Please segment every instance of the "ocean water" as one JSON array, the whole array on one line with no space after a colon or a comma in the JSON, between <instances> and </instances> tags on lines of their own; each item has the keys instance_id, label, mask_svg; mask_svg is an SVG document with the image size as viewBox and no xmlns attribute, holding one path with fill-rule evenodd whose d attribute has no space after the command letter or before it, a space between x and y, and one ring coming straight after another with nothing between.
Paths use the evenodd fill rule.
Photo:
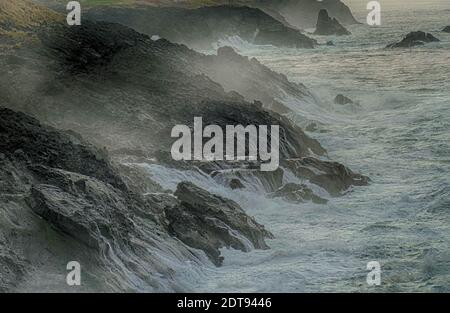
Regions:
<instances>
[{"instance_id":1,"label":"ocean water","mask_svg":"<svg viewBox=\"0 0 450 313\"><path fill-rule=\"evenodd\" d=\"M427 5L405 10L402 6L382 13L382 26L355 25L348 27L354 35L346 37L315 37L321 44L331 39L335 43L334 47L324 45L313 50L284 49L267 46L254 46L233 37L221 43L234 46L241 54L256 58L272 69L287 75L291 81L304 83L316 96L319 102L307 106L291 98L279 99L292 107L297 107L297 114L292 116L301 126L314 121L319 125L320 132L309 133L328 150L330 157L372 178L371 186L355 188L342 197L331 199L327 205L303 204L290 204L266 199L258 190L239 192L228 190L210 178L194 173L171 172L163 167L149 165L149 171L164 187L174 189L177 182L188 179L210 190L238 201L243 208L273 233L276 238L268 241L270 250L245 253L224 249L225 262L221 268L205 265L200 276L189 282L191 290L201 292L326 292L383 291L406 292L450 291L450 35L439 31L450 22L450 3L439 2L435 7L429 0ZM387 44L401 40L407 32L421 30L433 33L441 42L416 48L391 50L383 49ZM369 286L366 281L368 264L372 260L381 264L381 286ZM360 104L343 107L332 103L336 94L344 94ZM360 21L364 21L365 17L362 12L355 12Z\"/></svg>"}]
</instances>

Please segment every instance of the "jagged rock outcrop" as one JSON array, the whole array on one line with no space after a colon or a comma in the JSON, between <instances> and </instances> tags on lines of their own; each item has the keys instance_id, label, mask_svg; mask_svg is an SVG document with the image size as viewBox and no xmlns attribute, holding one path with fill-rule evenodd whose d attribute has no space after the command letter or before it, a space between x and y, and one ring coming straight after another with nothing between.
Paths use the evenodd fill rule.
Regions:
<instances>
[{"instance_id":1,"label":"jagged rock outcrop","mask_svg":"<svg viewBox=\"0 0 450 313\"><path fill-rule=\"evenodd\" d=\"M450 26L445 26L447 27L444 27L442 31L445 32L450 33Z\"/></svg>"},{"instance_id":2,"label":"jagged rock outcrop","mask_svg":"<svg viewBox=\"0 0 450 313\"><path fill-rule=\"evenodd\" d=\"M7 57L0 59L5 74L0 77L2 91L0 97L13 107L30 113L56 126L75 130L94 143L113 152L116 157L120 157L121 152L138 151L139 158L154 158L161 150L163 155L169 152L173 141L170 135L171 128L175 125L183 124L192 126L194 116L202 116L204 124L227 125L280 125L282 135L280 139L280 155L281 159L325 155L325 151L317 141L309 137L297 126L288 119L272 111L282 111L283 107L277 99L287 95L306 101L315 101L313 96L304 86L289 82L285 76L275 73L254 59L243 57L230 48L220 48L217 56L206 56L163 39L155 41L124 26L102 22L96 23L85 21L82 26L72 27L58 24L50 25L36 31L39 41L17 51L14 55L14 63ZM264 186L273 186L268 191L277 190L270 175L265 180ZM225 169L230 166L224 163L216 164L216 170ZM170 158L166 157L159 162L170 163ZM180 168L184 165L177 161L175 167ZM22 89L20 94L13 92L18 88ZM187 168L195 166L193 161Z\"/></svg>"},{"instance_id":3,"label":"jagged rock outcrop","mask_svg":"<svg viewBox=\"0 0 450 313\"><path fill-rule=\"evenodd\" d=\"M262 10L276 19L283 21L300 29L311 28L315 26L317 15L321 9L326 9L334 17L346 25L354 24L358 23L354 17L349 7L340 0L324 0L322 1L312 0L236 0L230 3L235 6L248 6L258 8ZM215 6L219 5L230 4L229 0L194 0L177 1L173 0L158 1L146 0L146 2L153 5L174 6L178 6L190 8L197 8L203 6ZM282 15L282 19L278 18Z\"/></svg>"},{"instance_id":4,"label":"jagged rock outcrop","mask_svg":"<svg viewBox=\"0 0 450 313\"><path fill-rule=\"evenodd\" d=\"M148 7L109 7L93 8L87 12L86 18L119 23L126 25L150 36L156 35L174 42L184 44L195 49L210 49L218 41L233 36L238 36L247 41L257 44L303 48L312 48L316 45L316 41L304 35L297 30L289 27L259 9L242 6L238 7L223 5L222 6L204 7L195 9Z\"/></svg>"},{"instance_id":5,"label":"jagged rock outcrop","mask_svg":"<svg viewBox=\"0 0 450 313\"><path fill-rule=\"evenodd\" d=\"M69 27L60 23L42 25L33 29L36 39L17 49L0 54L0 103L17 111L25 112L56 128L41 125L34 119L5 109L0 115L0 188L0 234L1 244L17 253L1 260L4 264L25 264L3 278L1 284L8 286L13 279L17 281L19 291L25 287L21 279L33 271L33 278L58 277L49 290L66 290L65 277L61 273L69 260L80 260L92 275L87 291L169 291L184 290L183 285L174 284L177 267L206 260L203 254L169 235L169 224L177 238L184 236L166 216L168 212L174 216L188 215L191 227L204 226L205 221L194 219L196 209L181 210L193 200L180 200L156 184L143 182L143 176L131 169L113 165L117 161L138 159L140 163L152 162L179 170L201 170L219 181L228 170L236 175L223 178L224 184L237 177L247 187L259 180L264 191L273 192L283 187L284 168L268 173L258 172L258 163L205 162L200 166L194 162L176 162L170 158L171 130L174 125L184 124L192 127L194 116L202 116L204 124L229 125L280 125L280 155L283 167L296 169L295 174L336 194L362 183L341 164L317 160L319 156L326 158L326 152L317 141L309 137L286 117L271 111L266 103L285 93L302 99L315 100L304 86L290 83L284 76L273 72L258 62L241 56L229 48L222 48L217 55L207 56L163 39L155 40L122 25L85 20L80 27ZM246 226L244 214L229 201L194 189L209 201L224 201L219 205L227 214L215 213L225 219L214 226L195 248L203 248L212 260L219 262L218 247L250 247L222 232L221 224L238 231L256 247L265 248L260 236L264 231L248 217ZM226 73L233 74L236 81L253 77L245 86L237 86ZM25 285L30 290L39 290L38 279L29 279ZM310 163L300 161L301 169L291 166L289 160L298 160L315 159ZM174 262L167 265L166 257ZM62 132L55 128L71 130Z\"/></svg>"},{"instance_id":6,"label":"jagged rock outcrop","mask_svg":"<svg viewBox=\"0 0 450 313\"><path fill-rule=\"evenodd\" d=\"M341 25L337 19L329 16L327 10L323 9L319 11L318 18L316 26L316 29L314 33L316 35L336 35L340 36L345 35L349 35L351 34L345 27Z\"/></svg>"},{"instance_id":7,"label":"jagged rock outcrop","mask_svg":"<svg viewBox=\"0 0 450 313\"><path fill-rule=\"evenodd\" d=\"M312 0L288 0L284 1L270 0L255 0L256 6L261 8L268 7L278 12L291 24L301 29L311 28L315 26L317 21L316 17L318 16L320 10L324 9L328 11L330 16L338 20L345 25L357 24L358 22L354 17L350 9L346 4L339 0L326 0L322 1Z\"/></svg>"},{"instance_id":8,"label":"jagged rock outcrop","mask_svg":"<svg viewBox=\"0 0 450 313\"><path fill-rule=\"evenodd\" d=\"M281 102L286 96L305 101L315 101L314 97L308 89L303 85L290 82L285 75L274 72L254 58L250 59L247 57L239 55L233 48L224 46L218 49L217 55L211 55L202 60L198 63L198 67L209 77L223 86L226 91L235 91L244 96L246 100L251 101L257 100L263 107L279 114L294 113L294 111Z\"/></svg>"},{"instance_id":9,"label":"jagged rock outcrop","mask_svg":"<svg viewBox=\"0 0 450 313\"><path fill-rule=\"evenodd\" d=\"M432 35L433 34L422 32L423 31L418 31L416 32L412 32L407 35L402 41L388 45L387 48L407 48L411 47L425 45L423 44L434 42L439 42L440 40Z\"/></svg>"},{"instance_id":10,"label":"jagged rock outcrop","mask_svg":"<svg viewBox=\"0 0 450 313\"><path fill-rule=\"evenodd\" d=\"M237 189L244 189L245 187L245 186L239 179L235 178L233 179L231 179L229 183L229 187L234 190Z\"/></svg>"},{"instance_id":11,"label":"jagged rock outcrop","mask_svg":"<svg viewBox=\"0 0 450 313\"><path fill-rule=\"evenodd\" d=\"M305 158L286 160L285 165L297 175L300 177L307 178L310 182L323 188L332 196L338 196L353 186L366 186L370 181L368 177L355 173L343 165L336 162L324 161L310 157Z\"/></svg>"},{"instance_id":12,"label":"jagged rock outcrop","mask_svg":"<svg viewBox=\"0 0 450 313\"><path fill-rule=\"evenodd\" d=\"M169 213L167 221L164 210L174 213L176 208L187 212L187 207L194 205L194 209L217 210L208 217L215 219L217 229L210 228L212 237L203 237L202 246L186 243L190 246L204 250L217 265L218 257L212 258L211 247L218 247L218 242L223 242L224 246L248 251L249 247L231 237L241 233L257 248L268 248L263 237L271 237L270 233L248 216L232 201L211 194L191 184L187 190L180 188L179 201L169 195L152 196L143 198L124 182L110 162L106 153L87 144L81 137L45 126L27 115L2 108L0 112L0 190L1 229L0 236L0 264L4 270L0 275L0 290L19 288L22 279L31 272L45 271L45 275L52 273L50 269L40 269L38 257L46 258L46 252L38 250L43 246L59 263L70 257L60 245L64 242L76 253L80 253L75 260L82 262L84 267L91 268L99 275L98 279L106 279L114 290L135 290L172 291L176 289L173 277L174 269L163 261L164 257L169 257L182 263L187 260L198 261L200 257L169 236L169 230L174 232L176 222ZM187 234L204 231L205 225L196 223L188 224L183 222ZM44 227L51 227L55 232L51 246L45 238ZM221 227L227 224L233 231L227 236ZM33 236L28 245L20 243L27 237L26 232ZM194 202L189 197L197 198L200 194L205 202ZM86 289L95 285L95 278L92 286L88 282ZM66 281L61 279L59 289ZM209 214L204 214L205 224ZM87 252L91 258L83 257ZM164 275L162 280L157 275Z\"/></svg>"},{"instance_id":13,"label":"jagged rock outcrop","mask_svg":"<svg viewBox=\"0 0 450 313\"><path fill-rule=\"evenodd\" d=\"M176 289L172 276L175 270L145 249L153 249L182 262L194 256L188 249L179 244L168 235L150 201L146 201L126 186L109 162L105 153L89 145L78 136L41 125L37 120L26 115L2 108L0 112L0 187L0 205L1 245L5 245L0 261L5 270L0 273L1 287L10 291L22 289L21 285L31 273L36 276L26 284L53 275L55 282L45 282L59 290L67 288L63 273L68 262L74 260L82 263L84 268L92 270L97 277L84 284L83 290L103 290L109 283L109 290L129 290L168 291ZM166 275L165 279L157 279L156 273ZM47 267L43 261L49 258L53 259ZM135 272L133 277L129 277L129 271Z\"/></svg>"},{"instance_id":14,"label":"jagged rock outcrop","mask_svg":"<svg viewBox=\"0 0 450 313\"><path fill-rule=\"evenodd\" d=\"M180 204L174 207L167 208L165 212L169 223L169 231L189 246L203 250L216 265L221 265L223 260L220 253L219 249L224 247L237 249L243 251L248 251L253 248L260 249L269 249L264 238L273 238L272 234L245 213L236 202L209 193L197 187L193 183L183 182L178 185L175 195L180 201Z\"/></svg>"}]
</instances>

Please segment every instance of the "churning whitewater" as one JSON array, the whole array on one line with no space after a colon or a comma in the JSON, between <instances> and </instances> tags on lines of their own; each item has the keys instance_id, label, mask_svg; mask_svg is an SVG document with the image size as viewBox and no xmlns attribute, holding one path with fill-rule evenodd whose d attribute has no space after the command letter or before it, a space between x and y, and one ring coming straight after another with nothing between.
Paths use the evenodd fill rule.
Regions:
<instances>
[{"instance_id":1,"label":"churning whitewater","mask_svg":"<svg viewBox=\"0 0 450 313\"><path fill-rule=\"evenodd\" d=\"M412 49L400 50L383 49L389 44L403 37L405 33L418 29L429 32L437 32L450 14L450 5L444 5L407 11L398 9L384 13L382 27L376 28L360 25L349 26L353 36L333 38L335 46L321 46L313 50L282 49L269 46L254 46L235 36L217 45L231 45L241 54L256 58L275 71L287 74L290 80L304 84L314 92L317 102L298 101L289 97L277 99L296 113L290 115L301 126L310 129L309 135L319 140L329 152L330 157L370 176L371 186L356 188L340 198L333 198L325 205L307 203L301 205L268 199L264 194L264 188L255 177L246 177L253 190L244 191L227 189L215 179L197 172L183 172L156 165L145 165L152 178L166 188L174 190L179 182L188 180L210 191L236 200L249 215L254 216L274 234L275 238L268 241L271 250L254 250L248 253L224 249L225 263L219 268L205 265L200 276L191 277L190 286L194 291L241 292L268 292L357 291L366 290L367 262L378 261L383 269L381 291L415 291L420 284L423 291L449 291L450 269L449 230L450 210L450 158L450 34L439 33L440 43ZM343 94L356 101L344 106L332 103L336 94ZM284 180L299 180L287 172ZM325 37L315 36L319 43L325 43ZM324 191L312 186L320 196ZM360 21L365 17L361 11Z\"/></svg>"}]
</instances>

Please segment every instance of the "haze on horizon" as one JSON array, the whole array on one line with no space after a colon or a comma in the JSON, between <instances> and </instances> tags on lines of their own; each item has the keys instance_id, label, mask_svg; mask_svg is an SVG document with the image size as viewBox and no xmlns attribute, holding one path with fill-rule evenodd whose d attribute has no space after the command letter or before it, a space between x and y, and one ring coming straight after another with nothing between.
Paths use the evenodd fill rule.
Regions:
<instances>
[{"instance_id":1,"label":"haze on horizon","mask_svg":"<svg viewBox=\"0 0 450 313\"><path fill-rule=\"evenodd\" d=\"M384 9L393 10L412 8L440 7L443 9L450 9L450 0L378 0ZM353 11L365 11L367 3L371 0L340 0L349 6Z\"/></svg>"}]
</instances>

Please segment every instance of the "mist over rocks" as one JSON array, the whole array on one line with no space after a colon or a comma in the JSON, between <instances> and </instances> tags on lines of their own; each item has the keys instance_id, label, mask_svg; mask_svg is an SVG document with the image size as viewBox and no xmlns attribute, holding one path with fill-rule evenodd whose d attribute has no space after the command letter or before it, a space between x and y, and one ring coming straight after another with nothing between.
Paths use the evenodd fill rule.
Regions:
<instances>
[{"instance_id":1,"label":"mist over rocks","mask_svg":"<svg viewBox=\"0 0 450 313\"><path fill-rule=\"evenodd\" d=\"M230 48L222 48L217 55L205 55L165 39L155 40L121 24L86 21L80 27L70 27L58 22L37 26L31 30L37 39L0 54L0 65L4 71L0 77L0 104L10 109L2 109L0 116L0 211L0 227L1 264L8 268L8 274L1 274L0 287L9 290L39 290L43 283L49 291L64 291L68 288L61 272L69 260L78 260L90 274L84 291L189 291L178 273L192 271L192 267L212 261L217 265L221 263L220 247L229 247L247 251L252 248L266 249L270 232L243 211L234 201L213 194L189 182L179 185L179 191L163 188L137 162L185 173L199 173L229 189L231 179L239 179L246 190L262 185L261 194L274 192L283 187L286 171L292 171L298 178L325 189L332 195L340 195L355 185L362 185L368 181L339 163L329 161L325 150L318 141L308 136L282 112L290 112L276 99L283 94L305 101L315 101L305 85L291 83L284 75L273 72L256 60L242 56ZM279 125L281 166L276 172L261 173L257 162L176 162L170 158L170 131L174 125L183 124L191 127L194 116L202 116L205 124L228 125ZM204 209L214 221L196 218L200 209ZM180 216L186 216L189 222L180 226ZM202 195L201 202L194 196Z\"/></svg>"},{"instance_id":2,"label":"mist over rocks","mask_svg":"<svg viewBox=\"0 0 450 313\"><path fill-rule=\"evenodd\" d=\"M73 28L58 24L49 25L37 32L39 41L15 54L24 62L19 66L1 58L7 72L0 78L6 84L1 84L10 106L34 115L55 126L76 130L95 144L108 150L117 158L121 159L120 150L127 155L139 151L138 159L161 156L170 151L171 144L170 131L174 124L192 125L194 116L203 116L204 124L227 125L279 125L283 135L280 139L280 157L284 159L326 155L325 151L318 141L307 136L301 129L281 114L290 111L275 99L286 94L294 98L316 101L304 85L291 83L284 75L273 72L256 60L241 56L232 49L226 47L219 49L217 56L200 54L182 45L174 44L164 39L154 40L131 29L118 24L85 21L82 26ZM167 158L157 160L170 166L191 168L195 163L188 164L174 163ZM216 162L216 170L232 168L240 165ZM9 91L20 87L23 97ZM268 174L266 184L271 185L272 177Z\"/></svg>"},{"instance_id":3,"label":"mist over rocks","mask_svg":"<svg viewBox=\"0 0 450 313\"><path fill-rule=\"evenodd\" d=\"M350 104L354 104L355 102L351 99L344 95L340 94L339 94L335 97L334 102L336 104L343 105Z\"/></svg>"},{"instance_id":4,"label":"mist over rocks","mask_svg":"<svg viewBox=\"0 0 450 313\"><path fill-rule=\"evenodd\" d=\"M119 23L151 36L156 35L176 43L180 43L199 50L212 48L215 43L222 39L234 36L238 36L244 40L257 45L271 45L283 47L306 48L314 48L317 42L303 34L298 30L285 25L259 9L245 6L234 6L222 5L220 6L210 6L193 9L189 9L169 7L152 7L148 6L132 7L107 7L93 8L87 11L86 17L95 20Z\"/></svg>"},{"instance_id":5,"label":"mist over rocks","mask_svg":"<svg viewBox=\"0 0 450 313\"><path fill-rule=\"evenodd\" d=\"M340 36L345 35L350 35L351 33L343 26L342 26L336 18L331 18L328 14L327 10L323 9L319 11L318 20L317 19L316 29L314 33L316 35L336 35Z\"/></svg>"},{"instance_id":6,"label":"mist over rocks","mask_svg":"<svg viewBox=\"0 0 450 313\"><path fill-rule=\"evenodd\" d=\"M310 188L303 184L302 185L293 183L288 183L274 192L269 195L270 197L275 198L282 198L287 201L295 203L303 203L308 201L312 201L313 203L320 204L325 204L329 201L322 198L315 194Z\"/></svg>"},{"instance_id":7,"label":"mist over rocks","mask_svg":"<svg viewBox=\"0 0 450 313\"><path fill-rule=\"evenodd\" d=\"M331 16L336 18L345 25L349 25L359 23L354 17L350 9L345 3L340 0L326 0L322 1L312 0L236 0L232 2L232 6L247 6L261 9L269 15L288 26L292 25L300 29L313 28L317 21L316 17L321 9L325 9L329 12ZM183 1L169 0L161 2L161 1L146 0L145 4L154 5L173 6L187 8L196 8L204 6L209 6L228 5L231 1L223 0L204 0L197 1L189 0Z\"/></svg>"},{"instance_id":8,"label":"mist over rocks","mask_svg":"<svg viewBox=\"0 0 450 313\"><path fill-rule=\"evenodd\" d=\"M284 1L268 0L256 0L255 2L263 7L268 7L273 9L280 13L291 24L301 29L310 28L315 27L317 20L316 18L321 10L325 9L331 17L335 18L345 25L357 24L358 22L353 15L349 7L343 2L339 0L326 0L322 1L312 0L288 0Z\"/></svg>"},{"instance_id":9,"label":"mist over rocks","mask_svg":"<svg viewBox=\"0 0 450 313\"><path fill-rule=\"evenodd\" d=\"M46 244L41 232L44 226L37 215L56 231L53 241L61 244L65 241L68 249L77 246L75 252L85 249L85 253L89 253L95 258L88 260L82 258L83 266L90 267L102 277L110 282L115 291L140 290L142 285L149 291L175 291L172 268L150 250L156 251L181 263L187 261L200 262L201 257L171 238L170 233L182 238L187 245L204 251L216 265L221 265L218 248L224 246L246 251L252 248L267 249L264 238L272 238L271 234L249 216L234 202L211 194L192 184L181 184L175 194L179 201L167 195L159 197L143 197L130 187L124 184L117 170L105 160L100 159L94 147L79 139L74 142L71 137L61 131L42 125L34 118L6 109L0 109L0 135L2 146L0 177L1 187L0 202L4 216L12 216L19 207L22 217L16 222L22 227L27 223L34 226L32 233L36 232L28 247L23 247L8 231L21 233L20 229L10 225L0 233L1 245L8 244L0 255L0 264L9 270L0 275L0 288L7 290L21 287L13 285L31 272L40 270L36 258L40 251L32 251L36 254L30 258L23 249L38 249L43 246L59 260L64 263L64 249ZM200 240L188 241L187 236L206 230L209 235ZM199 214L190 224L184 219L172 218L177 214ZM244 236L254 245L249 247L237 234ZM62 156L62 162L54 163L53 156ZM156 272L167 277L162 280L156 280ZM182 222L184 232L178 232L178 222ZM129 281L128 272L133 270L134 278ZM92 172L88 169L95 164L98 172ZM208 219L215 219L215 228L209 224ZM205 219L202 224L197 221L200 217ZM29 140L33 140L33 144L25 144ZM230 232L223 229L226 224ZM8 222L1 218L0 223Z\"/></svg>"},{"instance_id":10,"label":"mist over rocks","mask_svg":"<svg viewBox=\"0 0 450 313\"><path fill-rule=\"evenodd\" d=\"M302 84L290 82L285 75L274 72L254 58L250 59L237 53L233 48L225 46L217 49L217 56L213 55L206 56L202 61L198 63L198 67L207 75L222 85L226 91L235 91L244 96L246 101L257 101L266 109L277 113L281 115L294 112L278 99L284 98L287 95L297 99L303 99L306 101L315 101L314 95Z\"/></svg>"},{"instance_id":11,"label":"mist over rocks","mask_svg":"<svg viewBox=\"0 0 450 313\"><path fill-rule=\"evenodd\" d=\"M407 48L417 46L421 46L427 43L437 42L441 41L440 40L432 35L433 34L422 32L424 31L415 31L417 32L412 32L405 36L404 39L397 43L390 44L385 48Z\"/></svg>"},{"instance_id":12,"label":"mist over rocks","mask_svg":"<svg viewBox=\"0 0 450 313\"><path fill-rule=\"evenodd\" d=\"M173 290L171 277L173 270L156 257L139 248L140 244L136 244L136 238L157 250L162 249L168 258L171 254L169 246L178 247L179 255L172 254L173 258L183 261L193 254L166 235L163 226L150 219L140 220L141 211L151 215L153 205L128 188L107 160L103 159L94 147L79 139L74 140L71 135L43 125L27 115L2 108L0 112L0 136L1 140L0 169L1 186L0 203L2 214L0 219L2 243L7 245L8 249L2 250L5 255L0 261L9 271L0 275L2 281L14 274L15 282L2 287L9 291L27 289L26 278L33 273L39 280L48 275L56 275L62 272L69 260L81 261L84 267L95 272L98 277L86 285L86 292L104 280L109 282L111 290L138 290L141 283L149 290ZM63 290L67 289L63 276L48 286ZM167 274L166 281L156 281L154 275L158 272ZM131 281L126 277L129 270L135 270L135 280ZM45 267L41 261L52 257L51 265ZM131 259L136 262L133 268L127 266ZM18 261L12 264L11 259Z\"/></svg>"}]
</instances>

